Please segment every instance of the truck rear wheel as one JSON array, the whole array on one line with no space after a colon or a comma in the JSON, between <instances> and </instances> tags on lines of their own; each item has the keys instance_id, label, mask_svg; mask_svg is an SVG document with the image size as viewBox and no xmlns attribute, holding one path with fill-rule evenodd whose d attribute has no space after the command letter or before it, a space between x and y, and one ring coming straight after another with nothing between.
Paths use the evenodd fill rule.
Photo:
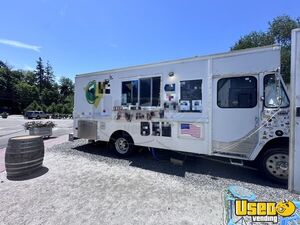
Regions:
<instances>
[{"instance_id":1,"label":"truck rear wheel","mask_svg":"<svg viewBox=\"0 0 300 225\"><path fill-rule=\"evenodd\" d=\"M110 149L113 150L116 155L122 157L127 157L131 155L134 151L134 145L132 140L130 136L126 135L120 135L110 139Z\"/></svg>"},{"instance_id":2,"label":"truck rear wheel","mask_svg":"<svg viewBox=\"0 0 300 225\"><path fill-rule=\"evenodd\" d=\"M271 148L266 151L262 156L260 163L261 170L263 171L266 177L276 182L281 183L287 183L288 179L288 165L289 161L288 148L280 147L276 148Z\"/></svg>"}]
</instances>

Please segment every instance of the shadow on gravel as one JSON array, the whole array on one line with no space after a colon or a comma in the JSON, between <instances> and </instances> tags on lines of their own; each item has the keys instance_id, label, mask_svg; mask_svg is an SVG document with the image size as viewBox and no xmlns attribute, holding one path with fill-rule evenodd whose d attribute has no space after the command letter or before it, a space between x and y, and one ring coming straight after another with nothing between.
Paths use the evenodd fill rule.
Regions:
<instances>
[{"instance_id":1,"label":"shadow on gravel","mask_svg":"<svg viewBox=\"0 0 300 225\"><path fill-rule=\"evenodd\" d=\"M50 170L46 167L44 166L39 169L35 171L30 174L16 177L7 177L8 180L17 181L23 181L33 179L41 176L47 173Z\"/></svg>"},{"instance_id":2,"label":"shadow on gravel","mask_svg":"<svg viewBox=\"0 0 300 225\"><path fill-rule=\"evenodd\" d=\"M156 158L154 158L151 152L146 148L141 147L137 153L123 160L130 162L130 166L136 167L161 173L183 177L185 177L186 172L197 174L209 175L212 180L217 180L220 178L230 179L238 181L277 188L287 188L287 186L279 184L273 183L262 176L259 171L251 169L220 162L215 160L220 160L220 158L212 157L207 157L185 156L179 153L167 150L157 149L155 151ZM108 149L106 142L96 142L98 143L84 145L73 148L79 151L100 156L118 159L121 159ZM180 159L185 159L183 166L172 164L170 161L170 157Z\"/></svg>"}]
</instances>

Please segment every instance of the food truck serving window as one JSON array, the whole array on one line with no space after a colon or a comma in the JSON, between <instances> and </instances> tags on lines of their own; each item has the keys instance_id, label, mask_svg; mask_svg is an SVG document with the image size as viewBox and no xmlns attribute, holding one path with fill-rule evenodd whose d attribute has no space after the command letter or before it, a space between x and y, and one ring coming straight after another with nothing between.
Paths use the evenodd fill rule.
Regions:
<instances>
[{"instance_id":1,"label":"food truck serving window","mask_svg":"<svg viewBox=\"0 0 300 225\"><path fill-rule=\"evenodd\" d=\"M160 92L161 78L159 77L152 77L150 78L145 78L138 80L130 81L126 81L122 82L122 105L136 105L138 102L140 106L159 106L160 104Z\"/></svg>"},{"instance_id":2,"label":"food truck serving window","mask_svg":"<svg viewBox=\"0 0 300 225\"><path fill-rule=\"evenodd\" d=\"M254 108L257 104L257 79L252 76L247 76L245 77L241 77L223 78L218 81L217 86L217 105L221 108Z\"/></svg>"}]
</instances>

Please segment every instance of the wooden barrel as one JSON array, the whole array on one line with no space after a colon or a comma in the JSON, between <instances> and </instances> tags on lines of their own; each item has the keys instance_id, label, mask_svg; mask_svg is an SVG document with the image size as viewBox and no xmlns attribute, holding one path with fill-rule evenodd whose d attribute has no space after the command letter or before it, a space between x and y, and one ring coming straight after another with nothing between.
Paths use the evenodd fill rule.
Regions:
<instances>
[{"instance_id":1,"label":"wooden barrel","mask_svg":"<svg viewBox=\"0 0 300 225\"><path fill-rule=\"evenodd\" d=\"M7 177L17 177L30 174L34 171L42 167L43 160L44 156L44 145L42 136L34 136L28 135L30 136L23 136L13 137L9 139L8 144L5 155L5 162Z\"/></svg>"}]
</instances>

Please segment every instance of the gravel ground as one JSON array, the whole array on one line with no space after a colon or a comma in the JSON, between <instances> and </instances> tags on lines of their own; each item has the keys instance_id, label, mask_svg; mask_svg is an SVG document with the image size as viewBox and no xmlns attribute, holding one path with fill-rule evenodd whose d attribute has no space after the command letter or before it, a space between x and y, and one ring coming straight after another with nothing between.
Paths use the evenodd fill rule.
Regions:
<instances>
[{"instance_id":1,"label":"gravel ground","mask_svg":"<svg viewBox=\"0 0 300 225\"><path fill-rule=\"evenodd\" d=\"M300 200L299 195L291 194L283 187L268 182L255 171L219 163L201 158L188 157L183 166L172 165L166 158L166 154L157 154L162 160L156 161L148 151L143 151L127 160L115 158L107 149L104 143L97 145L86 145L86 141L78 140L72 143L68 142L46 150L44 165L43 169L29 177L18 180L7 180L5 172L0 174L0 190L1 194L0 215L0 223L5 225L14 224L162 224L214 224L218 225L223 224L223 199L224 191L229 185L234 184L248 188L256 194L260 200L279 200L286 199Z\"/></svg>"}]
</instances>

